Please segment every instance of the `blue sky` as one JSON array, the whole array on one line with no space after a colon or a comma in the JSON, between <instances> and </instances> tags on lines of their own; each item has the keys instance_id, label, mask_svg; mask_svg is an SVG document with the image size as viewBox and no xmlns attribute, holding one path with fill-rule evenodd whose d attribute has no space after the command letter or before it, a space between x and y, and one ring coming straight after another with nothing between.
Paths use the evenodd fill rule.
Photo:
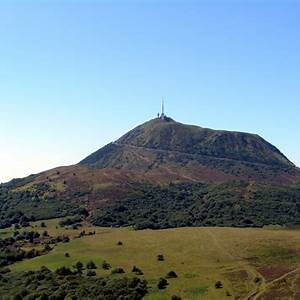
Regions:
<instances>
[{"instance_id":1,"label":"blue sky","mask_svg":"<svg viewBox=\"0 0 300 300\"><path fill-rule=\"evenodd\" d=\"M178 121L213 128L258 133L278 148L300 167L299 115L300 111L300 1L162 1L63 1L6 1L0 0L0 182L38 172L57 166L76 163L87 155L126 132L134 126L154 117L159 110L161 96L165 96L167 114Z\"/></svg>"}]
</instances>

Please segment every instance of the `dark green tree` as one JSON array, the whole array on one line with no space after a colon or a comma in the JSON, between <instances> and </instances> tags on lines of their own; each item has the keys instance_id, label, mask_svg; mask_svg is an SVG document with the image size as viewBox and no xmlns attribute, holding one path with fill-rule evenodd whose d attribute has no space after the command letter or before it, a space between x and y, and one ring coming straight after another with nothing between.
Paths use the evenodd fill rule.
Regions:
<instances>
[{"instance_id":1,"label":"dark green tree","mask_svg":"<svg viewBox=\"0 0 300 300\"><path fill-rule=\"evenodd\" d=\"M104 261L102 263L102 267L104 270L108 270L112 267L111 266L108 262Z\"/></svg>"},{"instance_id":2,"label":"dark green tree","mask_svg":"<svg viewBox=\"0 0 300 300\"><path fill-rule=\"evenodd\" d=\"M173 271L171 271L167 273L166 278L177 278L178 277L176 273Z\"/></svg>"},{"instance_id":3,"label":"dark green tree","mask_svg":"<svg viewBox=\"0 0 300 300\"><path fill-rule=\"evenodd\" d=\"M84 268L84 267L82 262L78 261L75 265L74 267L79 274L81 274Z\"/></svg>"},{"instance_id":4,"label":"dark green tree","mask_svg":"<svg viewBox=\"0 0 300 300\"><path fill-rule=\"evenodd\" d=\"M86 265L87 269L96 269L97 268L94 262L93 261L89 261Z\"/></svg>"},{"instance_id":5,"label":"dark green tree","mask_svg":"<svg viewBox=\"0 0 300 300\"><path fill-rule=\"evenodd\" d=\"M160 278L157 285L158 289L165 289L169 283L168 282L165 278Z\"/></svg>"}]
</instances>

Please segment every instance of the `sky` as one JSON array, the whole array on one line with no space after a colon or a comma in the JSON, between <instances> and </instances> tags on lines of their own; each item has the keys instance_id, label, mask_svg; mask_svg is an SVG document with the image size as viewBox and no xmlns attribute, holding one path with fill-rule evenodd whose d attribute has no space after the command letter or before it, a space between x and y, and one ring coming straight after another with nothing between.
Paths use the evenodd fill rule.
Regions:
<instances>
[{"instance_id":1,"label":"sky","mask_svg":"<svg viewBox=\"0 0 300 300\"><path fill-rule=\"evenodd\" d=\"M161 96L165 97L167 115L180 122L212 128L257 133L280 149L291 160L300 167L300 72L300 1L243 0L237 1L141 0L137 1L41 0L0 0L0 182L5 182L13 178L22 177L58 166L74 164L104 145L114 140L137 125L155 117L160 108Z\"/></svg>"}]
</instances>

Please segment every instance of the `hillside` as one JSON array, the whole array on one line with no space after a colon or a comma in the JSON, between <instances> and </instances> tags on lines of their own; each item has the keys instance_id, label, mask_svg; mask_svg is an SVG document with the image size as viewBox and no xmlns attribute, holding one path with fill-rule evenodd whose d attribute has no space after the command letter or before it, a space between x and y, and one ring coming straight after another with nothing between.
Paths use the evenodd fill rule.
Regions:
<instances>
[{"instance_id":1,"label":"hillside","mask_svg":"<svg viewBox=\"0 0 300 300\"><path fill-rule=\"evenodd\" d=\"M104 225L134 225L144 227L143 223L153 220L151 226L158 220L155 215L159 214L159 228L165 227L214 224L212 225L255 226L277 222L281 224L287 223L297 225L300 218L292 213L299 198L300 171L275 147L257 135L245 133L215 130L182 124L168 118L164 120L158 119L151 120L135 128L116 141L109 144L90 155L76 165L58 168L0 185L0 228L17 222L38 219L43 219L78 214L89 215L95 224ZM177 192L184 195L181 190L181 183L192 184L192 196L181 196L182 203L175 205L172 184ZM130 220L119 211L123 200L127 209L137 209ZM218 207L221 218L206 218L206 210L214 211L212 207ZM163 214L159 204L161 188L166 189L165 206ZM137 221L136 216L145 208L148 216ZM115 213L111 221L100 220L102 215ZM195 205L199 208L193 211L198 215L198 219L187 215ZM132 207L132 200L138 194L142 201ZM147 188L155 193L147 201ZM177 211L180 215L178 223L172 220L177 218ZM240 208L239 216L235 213L240 202ZM262 199L266 205L257 204ZM262 214L259 207L264 207ZM204 192L209 194L203 198ZM242 183L236 186L234 182ZM141 207L141 203L148 207ZM234 217L235 221L229 219ZM182 210L188 213L183 214Z\"/></svg>"},{"instance_id":2,"label":"hillside","mask_svg":"<svg viewBox=\"0 0 300 300\"><path fill-rule=\"evenodd\" d=\"M165 120L157 119L151 120L133 129L116 141L102 148L81 161L80 164L98 168L113 168L129 170L142 170L147 174L159 168L160 172L176 174L179 178L184 176L188 180L220 182L238 179L282 183L289 183L298 181L300 177L300 172L278 149L257 135L246 133L215 130L182 124L169 118Z\"/></svg>"},{"instance_id":3,"label":"hillside","mask_svg":"<svg viewBox=\"0 0 300 300\"><path fill-rule=\"evenodd\" d=\"M149 300L170 300L173 295L177 295L186 300L203 300L272 299L276 300L289 299L299 299L300 289L300 250L299 230L278 229L266 228L262 229L252 228L243 229L237 228L204 227L196 228L181 228L161 230L142 230L136 231L124 228L110 228L92 227L84 225L77 229L60 227L60 220L44 220L46 227L42 227L40 222L32 223L34 229L42 235L46 228L51 238L67 234L71 240L66 243L59 243L51 245L53 249L46 254L30 259L24 259L9 266L12 272L2 275L0 282L0 299L11 299L25 289L38 299L36 294L49 293L55 286L59 288L56 294L63 289L71 297L72 291L89 293L96 297L101 293L102 282L93 283L103 277L110 281L124 279L120 282L109 285L111 291L122 291L122 281L127 277L131 278L136 276L141 280L146 279L148 283L147 295L142 299ZM72 271L79 260L85 265L82 274L75 277L55 277L55 270L64 266ZM171 270L177 273L177 278L167 278L169 285L164 289L158 289L157 284L160 278L166 276ZM8 238L13 241L15 237L13 229L0 230L0 239ZM98 276L86 276L90 270L85 266L92 260L96 265L94 271ZM110 277L111 272L117 267L121 267L125 273ZM91 232L96 234L78 237L81 231ZM133 271L133 266L137 266L143 273L136 275ZM38 276L40 268L44 271L48 269L47 276ZM223 288L214 288L217 281L222 281ZM105 260L111 267L105 270L102 265ZM31 247L42 248L41 240L39 244L32 245L28 243ZM158 261L157 255L163 255L164 261ZM123 245L118 245L118 241L122 241ZM64 281L73 283L64 285ZM128 297L125 299L138 299ZM65 253L70 254L66 258ZM140 287L139 291L145 290Z\"/></svg>"}]
</instances>

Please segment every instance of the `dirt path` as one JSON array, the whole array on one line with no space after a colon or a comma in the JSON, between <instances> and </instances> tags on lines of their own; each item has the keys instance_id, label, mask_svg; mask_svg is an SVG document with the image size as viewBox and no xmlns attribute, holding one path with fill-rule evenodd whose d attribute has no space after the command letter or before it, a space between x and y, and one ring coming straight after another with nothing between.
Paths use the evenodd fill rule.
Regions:
<instances>
[{"instance_id":1,"label":"dirt path","mask_svg":"<svg viewBox=\"0 0 300 300\"><path fill-rule=\"evenodd\" d=\"M234 255L223 246L225 245L221 245L218 239L214 233L213 234L213 230L208 229L207 232L211 238L215 246L219 251L221 253L234 262L238 265L237 269L246 271L249 276L248 288L250 290L246 296L240 299L247 300L254 299L253 296L259 293L263 288L263 291L266 285L266 282L263 276L253 267L245 260L242 258ZM260 280L256 283L254 282L257 277Z\"/></svg>"},{"instance_id":2,"label":"dirt path","mask_svg":"<svg viewBox=\"0 0 300 300\"><path fill-rule=\"evenodd\" d=\"M257 300L263 293L267 291L267 289L277 282L281 281L282 280L291 275L300 271L300 267L299 267L295 269L289 272L288 272L281 276L267 283L266 283L262 286L254 293L244 300Z\"/></svg>"}]
</instances>

